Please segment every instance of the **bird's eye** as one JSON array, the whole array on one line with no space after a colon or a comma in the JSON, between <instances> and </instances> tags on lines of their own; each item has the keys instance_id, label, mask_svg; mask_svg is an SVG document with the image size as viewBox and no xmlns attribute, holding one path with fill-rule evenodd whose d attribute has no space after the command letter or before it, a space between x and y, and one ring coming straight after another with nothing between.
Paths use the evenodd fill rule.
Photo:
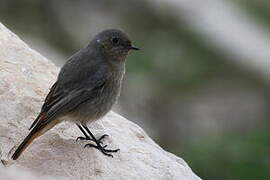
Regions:
<instances>
[{"instance_id":1,"label":"bird's eye","mask_svg":"<svg viewBox=\"0 0 270 180\"><path fill-rule=\"evenodd\" d=\"M115 37L111 39L111 40L114 45L118 45L119 43L119 38Z\"/></svg>"}]
</instances>

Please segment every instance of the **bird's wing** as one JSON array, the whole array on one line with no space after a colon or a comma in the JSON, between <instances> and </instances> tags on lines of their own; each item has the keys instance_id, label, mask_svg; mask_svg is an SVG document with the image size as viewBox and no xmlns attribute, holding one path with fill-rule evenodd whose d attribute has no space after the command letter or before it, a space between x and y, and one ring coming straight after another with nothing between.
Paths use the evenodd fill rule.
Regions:
<instances>
[{"instance_id":1,"label":"bird's wing","mask_svg":"<svg viewBox=\"0 0 270 180\"><path fill-rule=\"evenodd\" d=\"M93 92L99 88L97 86L97 89L87 89L75 90L71 92L66 96L58 101L55 105L50 108L48 112L45 113L44 118L40 120L36 123L36 127L39 128L43 127L52 120L56 118L59 115L73 110L81 104L85 102L92 98L94 94L98 94ZM104 84L104 83L99 86L100 88L101 86L101 89Z\"/></svg>"},{"instance_id":2,"label":"bird's wing","mask_svg":"<svg viewBox=\"0 0 270 180\"><path fill-rule=\"evenodd\" d=\"M64 67L64 71L61 71L58 77L57 81L52 87L50 91L45 100L40 113L36 119L31 126L30 129L38 129L43 127L49 122L53 119L55 119L58 115L66 113L74 109L79 105L84 102L92 98L97 95L98 90L106 83L108 76L108 71L105 65L100 64L96 64L88 67L88 71L84 71L80 69L77 74L73 72L73 76L69 78L63 78L63 73L61 75L61 72L68 73L70 70L68 66ZM84 76L80 75L80 73L84 73Z\"/></svg>"},{"instance_id":3,"label":"bird's wing","mask_svg":"<svg viewBox=\"0 0 270 180\"><path fill-rule=\"evenodd\" d=\"M35 120L31 125L29 129L29 130L33 128L39 120L43 119L45 116L47 111L64 96L64 92L59 91L59 89L57 92L57 83L58 85L57 80L52 86L50 89L50 90L44 101L44 103L41 109L41 111Z\"/></svg>"}]
</instances>

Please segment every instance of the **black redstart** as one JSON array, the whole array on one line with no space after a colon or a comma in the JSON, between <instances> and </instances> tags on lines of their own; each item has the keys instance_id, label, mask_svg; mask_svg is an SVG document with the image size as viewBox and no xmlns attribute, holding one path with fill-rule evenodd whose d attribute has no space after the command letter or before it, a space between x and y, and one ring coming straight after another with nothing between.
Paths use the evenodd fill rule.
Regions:
<instances>
[{"instance_id":1,"label":"black redstart","mask_svg":"<svg viewBox=\"0 0 270 180\"><path fill-rule=\"evenodd\" d=\"M77 139L94 141L94 144L86 144L85 146L93 147L99 150L104 154L112 157L111 153L119 151L118 150L106 149L106 146L102 146L101 140L108 135L106 134L97 139L90 131L87 127L87 122L92 122L99 119L109 112L119 97L120 93L122 79L125 72L125 60L128 54L129 50L139 50L138 48L134 47L126 34L119 30L111 29L102 32L95 36L93 40L86 46L69 58L68 60L61 70L56 81L51 88L46 98L39 114L33 123L30 128L30 132L16 150L12 156L12 160L16 160L20 155L34 139L40 136L60 122L66 120L75 122L84 135L84 137L78 137Z\"/></svg>"}]
</instances>

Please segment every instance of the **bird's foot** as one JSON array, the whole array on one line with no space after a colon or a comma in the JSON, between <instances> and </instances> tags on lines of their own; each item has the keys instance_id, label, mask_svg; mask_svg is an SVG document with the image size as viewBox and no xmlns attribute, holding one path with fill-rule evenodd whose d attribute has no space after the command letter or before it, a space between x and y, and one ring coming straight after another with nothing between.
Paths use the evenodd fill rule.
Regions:
<instances>
[{"instance_id":1,"label":"bird's foot","mask_svg":"<svg viewBox=\"0 0 270 180\"><path fill-rule=\"evenodd\" d=\"M77 140L89 140L94 142L95 144L88 143L83 147L92 147L97 149L103 153L105 155L110 156L108 157L113 157L113 155L111 153L117 152L121 149L106 149L107 145L101 146L102 142L103 139L109 135L105 134L101 136L101 137L97 139L86 126L81 125L77 124L77 125L82 132L85 136L86 137L78 137ZM88 136L89 134L90 136L90 137Z\"/></svg>"},{"instance_id":2,"label":"bird's foot","mask_svg":"<svg viewBox=\"0 0 270 180\"><path fill-rule=\"evenodd\" d=\"M101 146L98 142L97 145L95 145L88 143L90 144L87 144L83 147L87 148L85 147L92 147L97 149L103 153L105 155L110 156L108 157L113 157L113 155L111 153L117 152L121 149L106 149L107 145Z\"/></svg>"},{"instance_id":3,"label":"bird's foot","mask_svg":"<svg viewBox=\"0 0 270 180\"><path fill-rule=\"evenodd\" d=\"M79 136L81 137L77 137L76 141L80 140L84 140L91 141L95 142L96 141L88 136L84 136L86 137ZM102 140L109 135L105 134L103 135L99 138L97 140L99 144L103 144Z\"/></svg>"}]
</instances>

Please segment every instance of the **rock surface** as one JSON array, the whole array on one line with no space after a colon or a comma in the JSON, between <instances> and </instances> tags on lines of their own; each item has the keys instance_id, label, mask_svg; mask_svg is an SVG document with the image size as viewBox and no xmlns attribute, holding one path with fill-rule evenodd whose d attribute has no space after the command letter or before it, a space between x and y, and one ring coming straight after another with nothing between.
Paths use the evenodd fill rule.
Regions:
<instances>
[{"instance_id":1,"label":"rock surface","mask_svg":"<svg viewBox=\"0 0 270 180\"><path fill-rule=\"evenodd\" d=\"M0 25L0 132L0 157L7 167L4 167L0 162L0 169L1 179L43 179L115 179L119 180L124 179L140 179L155 180L159 179L170 180L196 180L200 178L193 173L184 160L170 153L165 151L154 142L140 127L115 113L111 112L101 120L89 126L98 137L104 134L109 134L109 136L104 142L111 148L121 148L120 152L114 154L114 158L107 157L95 149L83 148L85 142L75 142L76 137L81 135L78 129L75 125L68 123L63 123L52 129L32 143L17 161L10 160L10 156L14 149L28 133L28 128L38 113L48 90L51 85L55 80L58 70L52 63L35 51L31 49L14 34L1 24Z\"/></svg>"}]
</instances>

